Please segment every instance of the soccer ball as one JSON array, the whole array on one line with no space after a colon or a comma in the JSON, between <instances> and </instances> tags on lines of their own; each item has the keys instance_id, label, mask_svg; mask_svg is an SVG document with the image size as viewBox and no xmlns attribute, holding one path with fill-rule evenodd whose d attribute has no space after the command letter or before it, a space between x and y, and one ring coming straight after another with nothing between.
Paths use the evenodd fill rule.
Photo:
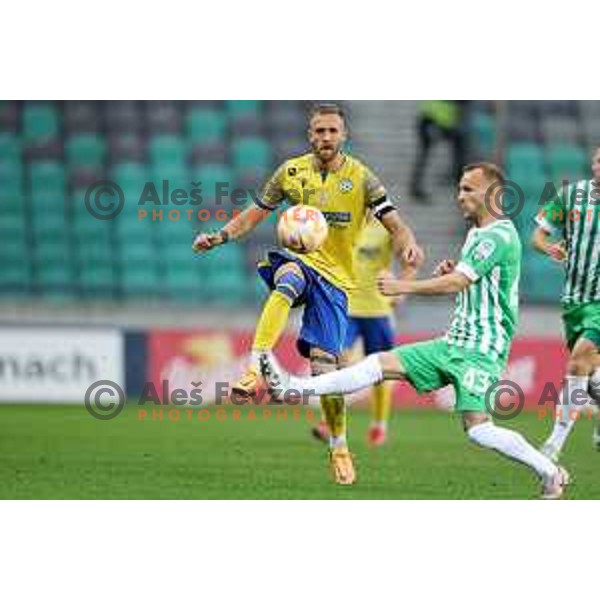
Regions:
<instances>
[{"instance_id":1,"label":"soccer ball","mask_svg":"<svg viewBox=\"0 0 600 600\"><path fill-rule=\"evenodd\" d=\"M322 245L327 237L328 233L328 225L324 216L320 210L311 206L298 205L290 208L283 213L279 220L277 228L277 235L280 243L285 247L297 253L306 254L314 251Z\"/></svg>"}]
</instances>

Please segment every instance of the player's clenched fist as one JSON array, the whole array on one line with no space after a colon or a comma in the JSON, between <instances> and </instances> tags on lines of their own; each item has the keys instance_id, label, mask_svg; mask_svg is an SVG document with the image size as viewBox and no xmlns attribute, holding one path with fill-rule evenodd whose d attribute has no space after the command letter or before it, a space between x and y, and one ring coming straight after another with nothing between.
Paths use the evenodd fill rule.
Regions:
<instances>
[{"instance_id":1,"label":"player's clenched fist","mask_svg":"<svg viewBox=\"0 0 600 600\"><path fill-rule=\"evenodd\" d=\"M547 254L553 259L558 262L562 262L566 261L567 257L567 253L563 243L559 242L560 243L555 243L548 246L546 250Z\"/></svg>"},{"instance_id":2,"label":"player's clenched fist","mask_svg":"<svg viewBox=\"0 0 600 600\"><path fill-rule=\"evenodd\" d=\"M377 287L380 293L386 296L397 296L406 293L407 281L397 279L389 272L383 272L378 276L377 283Z\"/></svg>"},{"instance_id":3,"label":"player's clenched fist","mask_svg":"<svg viewBox=\"0 0 600 600\"><path fill-rule=\"evenodd\" d=\"M192 244L192 247L195 252L206 252L217 246L224 244L227 240L227 236L225 232L222 231L214 233L201 233L197 235Z\"/></svg>"},{"instance_id":4,"label":"player's clenched fist","mask_svg":"<svg viewBox=\"0 0 600 600\"><path fill-rule=\"evenodd\" d=\"M433 274L436 276L441 276L446 275L453 272L455 268L456 264L455 260L445 259L438 264L434 270Z\"/></svg>"}]
</instances>

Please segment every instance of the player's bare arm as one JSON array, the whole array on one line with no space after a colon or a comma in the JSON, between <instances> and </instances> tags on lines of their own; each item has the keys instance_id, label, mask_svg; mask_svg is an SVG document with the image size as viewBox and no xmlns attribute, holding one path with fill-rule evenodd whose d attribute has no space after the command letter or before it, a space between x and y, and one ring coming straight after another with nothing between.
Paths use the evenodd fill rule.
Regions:
<instances>
[{"instance_id":1,"label":"player's bare arm","mask_svg":"<svg viewBox=\"0 0 600 600\"><path fill-rule=\"evenodd\" d=\"M380 217L381 222L391 235L395 255L399 257L403 268L403 278L410 279L414 279L417 271L424 261L424 252L418 244L412 231L400 216L397 210L390 210Z\"/></svg>"},{"instance_id":2,"label":"player's bare arm","mask_svg":"<svg viewBox=\"0 0 600 600\"><path fill-rule=\"evenodd\" d=\"M231 240L236 240L243 237L254 229L258 224L266 219L271 212L258 206L250 206L232 219L219 231L215 233L200 233L193 242L192 246L194 251L199 252L205 252L215 247L223 244Z\"/></svg>"},{"instance_id":3,"label":"player's bare arm","mask_svg":"<svg viewBox=\"0 0 600 600\"><path fill-rule=\"evenodd\" d=\"M547 230L542 227L537 227L534 231L531 241L533 247L537 250L549 256L554 260L561 263L567 259L567 254L563 242L552 242L551 235Z\"/></svg>"},{"instance_id":4,"label":"player's bare arm","mask_svg":"<svg viewBox=\"0 0 600 600\"><path fill-rule=\"evenodd\" d=\"M405 294L428 295L439 295L459 293L468 287L471 283L467 276L457 271L452 272L435 278L420 280L407 280L397 279L392 276L382 274L378 279L377 285L380 292L384 295L389 296L393 296Z\"/></svg>"}]
</instances>

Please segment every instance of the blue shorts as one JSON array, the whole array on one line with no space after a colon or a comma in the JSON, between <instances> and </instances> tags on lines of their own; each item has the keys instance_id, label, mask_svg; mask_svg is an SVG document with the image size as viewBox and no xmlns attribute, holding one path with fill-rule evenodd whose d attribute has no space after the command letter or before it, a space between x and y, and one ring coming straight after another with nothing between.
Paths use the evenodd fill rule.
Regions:
<instances>
[{"instance_id":1,"label":"blue shorts","mask_svg":"<svg viewBox=\"0 0 600 600\"><path fill-rule=\"evenodd\" d=\"M308 358L310 354L310 348L315 347L335 356L339 356L342 352L346 334L348 319L348 305L346 293L331 283L317 272L295 257L282 250L273 250L268 253L267 261L259 263L258 272L270 289L274 289L274 276L279 267L289 262L295 262L302 270L306 283L306 288L293 306L304 306L301 330L297 342L297 348L301 355Z\"/></svg>"},{"instance_id":2,"label":"blue shorts","mask_svg":"<svg viewBox=\"0 0 600 600\"><path fill-rule=\"evenodd\" d=\"M346 350L351 348L359 337L363 339L365 354L367 355L378 352L388 351L394 347L394 331L391 317L354 317L350 316L349 320L344 348Z\"/></svg>"}]
</instances>

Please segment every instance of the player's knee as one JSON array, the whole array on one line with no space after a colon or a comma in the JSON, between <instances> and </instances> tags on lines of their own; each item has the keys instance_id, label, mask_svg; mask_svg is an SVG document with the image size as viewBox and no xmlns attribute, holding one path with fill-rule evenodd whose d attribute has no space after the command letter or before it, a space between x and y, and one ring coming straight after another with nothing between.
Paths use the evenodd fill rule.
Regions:
<instances>
[{"instance_id":1,"label":"player's knee","mask_svg":"<svg viewBox=\"0 0 600 600\"><path fill-rule=\"evenodd\" d=\"M473 428L488 422L491 422L488 415L483 412L462 412L462 422L465 433L472 439Z\"/></svg>"},{"instance_id":2,"label":"player's knee","mask_svg":"<svg viewBox=\"0 0 600 600\"><path fill-rule=\"evenodd\" d=\"M289 263L279 268L275 276L275 290L287 297L292 303L300 298L306 288L306 281L300 267L294 263Z\"/></svg>"},{"instance_id":3,"label":"player's knee","mask_svg":"<svg viewBox=\"0 0 600 600\"><path fill-rule=\"evenodd\" d=\"M335 356L325 353L317 352L319 353L311 353L310 359L311 373L313 377L334 371L338 368L338 360Z\"/></svg>"}]
</instances>

